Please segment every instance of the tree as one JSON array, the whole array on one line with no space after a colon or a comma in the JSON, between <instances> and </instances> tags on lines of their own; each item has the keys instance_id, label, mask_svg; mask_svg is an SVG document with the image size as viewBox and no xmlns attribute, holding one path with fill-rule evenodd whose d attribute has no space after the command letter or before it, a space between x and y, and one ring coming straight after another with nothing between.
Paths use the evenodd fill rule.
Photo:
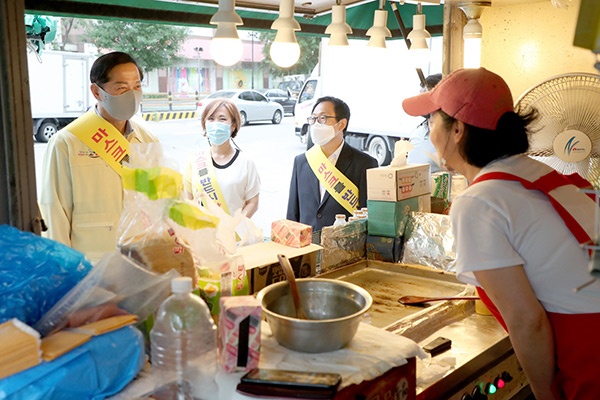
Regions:
<instances>
[{"instance_id":1,"label":"tree","mask_svg":"<svg viewBox=\"0 0 600 400\"><path fill-rule=\"evenodd\" d=\"M122 21L93 20L84 23L86 35L92 43L100 49L115 51L122 51L130 54L145 72L171 66L181 59L177 54L188 33L186 28L167 25Z\"/></svg>"},{"instance_id":2,"label":"tree","mask_svg":"<svg viewBox=\"0 0 600 400\"><path fill-rule=\"evenodd\" d=\"M269 53L272 44L275 38L276 32L272 31L262 31L259 36L260 40L264 44L263 49L264 60L261 62L261 66L268 69L270 75L279 77L288 75L305 74L310 74L318 62L319 56L319 46L321 38L318 36L310 36L297 34L297 38L301 51L300 57L297 63L293 66L287 69L282 68L276 65L271 59Z\"/></svg>"}]
</instances>

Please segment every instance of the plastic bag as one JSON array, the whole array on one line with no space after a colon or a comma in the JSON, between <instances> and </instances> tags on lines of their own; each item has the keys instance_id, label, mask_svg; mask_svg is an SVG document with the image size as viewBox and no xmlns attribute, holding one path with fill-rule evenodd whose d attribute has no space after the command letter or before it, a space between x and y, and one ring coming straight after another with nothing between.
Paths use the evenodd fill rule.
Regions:
<instances>
[{"instance_id":1,"label":"plastic bag","mask_svg":"<svg viewBox=\"0 0 600 400\"><path fill-rule=\"evenodd\" d=\"M255 225L253 221L249 218L241 214L241 210L237 210L233 218L236 222L235 232L236 232L239 238L237 245L240 247L246 246L262 242L264 241L264 237L263 230Z\"/></svg>"},{"instance_id":2,"label":"plastic bag","mask_svg":"<svg viewBox=\"0 0 600 400\"><path fill-rule=\"evenodd\" d=\"M143 338L140 332L133 327L129 326L93 338L75 349L50 362L43 362L37 366L0 380L0 398L10 400L45 400L49 399L76 400L86 399L99 400L120 392L141 370L145 359Z\"/></svg>"},{"instance_id":3,"label":"plastic bag","mask_svg":"<svg viewBox=\"0 0 600 400\"><path fill-rule=\"evenodd\" d=\"M172 270L165 274L159 275L147 270L130 259L117 252L104 254L105 255L85 278L76 285L47 312L34 327L43 336L67 326L77 326L83 323L101 319L118 309L137 315L140 321L144 320L155 311L158 307L170 294L170 283L173 277L180 276L176 271Z\"/></svg>"},{"instance_id":4,"label":"plastic bag","mask_svg":"<svg viewBox=\"0 0 600 400\"><path fill-rule=\"evenodd\" d=\"M191 252L188 246L178 239L169 222L168 211L173 202L179 199L182 192L182 174L167 166L172 163L163 157L161 144L151 143L133 145L129 166L123 169L124 204L119 226L117 245L121 252L139 262L152 271L163 274L174 268L180 275L191 277L194 283L198 280Z\"/></svg>"},{"instance_id":5,"label":"plastic bag","mask_svg":"<svg viewBox=\"0 0 600 400\"><path fill-rule=\"evenodd\" d=\"M221 296L249 295L249 284L243 257L234 254L236 250L233 219L229 216L220 219L204 206L194 204L190 201L176 203L172 206L169 214L173 222L177 235L190 245L199 276L198 281L198 294L202 296L209 306L212 315L216 317L219 313L219 300ZM213 204L213 211L227 215L217 205ZM210 205L212 200L208 199L204 204ZM225 246L220 238L228 244Z\"/></svg>"},{"instance_id":6,"label":"plastic bag","mask_svg":"<svg viewBox=\"0 0 600 400\"><path fill-rule=\"evenodd\" d=\"M34 324L57 302L92 270L92 264L85 258L83 254L58 242L38 236L32 233L22 232L15 228L7 225L0 225L0 324L12 318L17 318L30 326Z\"/></svg>"}]
</instances>

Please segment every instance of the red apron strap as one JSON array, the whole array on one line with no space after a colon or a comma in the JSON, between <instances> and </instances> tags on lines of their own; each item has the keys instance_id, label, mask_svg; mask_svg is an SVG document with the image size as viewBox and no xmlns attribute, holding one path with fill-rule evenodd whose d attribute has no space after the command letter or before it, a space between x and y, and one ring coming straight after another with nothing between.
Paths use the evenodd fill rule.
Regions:
<instances>
[{"instance_id":1,"label":"red apron strap","mask_svg":"<svg viewBox=\"0 0 600 400\"><path fill-rule=\"evenodd\" d=\"M487 294L484 289L480 287L476 287L477 292L481 300L487 307L492 314L496 319L508 333L508 329L499 311Z\"/></svg>"},{"instance_id":2,"label":"red apron strap","mask_svg":"<svg viewBox=\"0 0 600 400\"><path fill-rule=\"evenodd\" d=\"M552 205L563 220L576 239L581 244L590 244L591 238L585 230L568 211L565 207L556 200L550 193L559 187L569 185L573 185L580 187L579 185L591 186L592 185L576 173L568 176L560 174L555 170L552 171L532 182L516 175L503 172L490 172L482 175L475 179L472 184L483 181L495 179L514 181L520 182L526 189L533 190L539 190L548 197ZM574 178L575 183L570 179Z\"/></svg>"}]
</instances>

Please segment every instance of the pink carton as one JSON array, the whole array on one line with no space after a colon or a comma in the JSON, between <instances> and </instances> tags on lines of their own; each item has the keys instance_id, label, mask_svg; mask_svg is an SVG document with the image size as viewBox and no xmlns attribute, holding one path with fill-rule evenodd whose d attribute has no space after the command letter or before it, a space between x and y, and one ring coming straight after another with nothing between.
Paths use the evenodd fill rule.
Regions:
<instances>
[{"instance_id":1,"label":"pink carton","mask_svg":"<svg viewBox=\"0 0 600 400\"><path fill-rule=\"evenodd\" d=\"M271 233L271 241L279 243L289 246L298 248L307 246L312 243L312 226L289 220L279 220L272 222Z\"/></svg>"},{"instance_id":2,"label":"pink carton","mask_svg":"<svg viewBox=\"0 0 600 400\"><path fill-rule=\"evenodd\" d=\"M260 328L262 311L260 303L254 296L225 296L220 298L220 309L218 329L219 356L221 365L228 372L248 371L258 366L260 354Z\"/></svg>"}]
</instances>

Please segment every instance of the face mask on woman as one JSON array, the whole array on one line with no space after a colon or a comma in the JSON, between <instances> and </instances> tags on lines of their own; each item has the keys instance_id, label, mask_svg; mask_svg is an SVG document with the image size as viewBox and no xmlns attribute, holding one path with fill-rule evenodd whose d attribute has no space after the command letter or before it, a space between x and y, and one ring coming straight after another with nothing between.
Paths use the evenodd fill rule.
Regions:
<instances>
[{"instance_id":1,"label":"face mask on woman","mask_svg":"<svg viewBox=\"0 0 600 400\"><path fill-rule=\"evenodd\" d=\"M331 141L335 137L336 133L334 126L323 124L316 123L311 126L311 138L314 143L320 145L325 145Z\"/></svg>"},{"instance_id":2,"label":"face mask on woman","mask_svg":"<svg viewBox=\"0 0 600 400\"><path fill-rule=\"evenodd\" d=\"M142 92L138 90L131 90L119 95L112 95L103 90L100 86L96 85L100 91L101 97L100 103L105 110L114 118L117 120L129 120L139 109L142 97Z\"/></svg>"},{"instance_id":3,"label":"face mask on woman","mask_svg":"<svg viewBox=\"0 0 600 400\"><path fill-rule=\"evenodd\" d=\"M208 122L205 124L207 137L211 144L220 145L226 142L230 137L231 132L231 128L229 124L224 123L220 122Z\"/></svg>"}]
</instances>

